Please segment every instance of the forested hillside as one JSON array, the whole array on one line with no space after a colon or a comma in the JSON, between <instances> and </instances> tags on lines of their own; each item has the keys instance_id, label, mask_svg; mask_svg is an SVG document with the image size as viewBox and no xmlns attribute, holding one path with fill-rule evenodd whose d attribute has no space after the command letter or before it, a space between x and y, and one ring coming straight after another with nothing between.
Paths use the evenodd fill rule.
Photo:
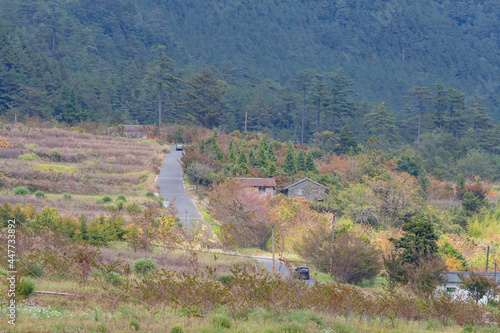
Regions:
<instances>
[{"instance_id":1,"label":"forested hillside","mask_svg":"<svg viewBox=\"0 0 500 333\"><path fill-rule=\"evenodd\" d=\"M480 148L498 154L499 132L493 120L499 118L499 45L495 33L499 28L500 6L492 0L469 3L453 1L318 1L222 1L176 0L159 3L151 0L136 2L124 0L96 1L71 1L51 0L13 1L0 0L0 114L9 120L27 115L73 123L88 119L116 123L158 123L158 105L161 100L163 121L217 127L227 131L244 130L247 115L247 130L267 132L278 138L299 143L312 142L314 133L326 131L337 133L345 126L363 143L374 135L385 148L421 140L420 135L448 136L457 143L462 140L463 151Z\"/></svg>"}]
</instances>

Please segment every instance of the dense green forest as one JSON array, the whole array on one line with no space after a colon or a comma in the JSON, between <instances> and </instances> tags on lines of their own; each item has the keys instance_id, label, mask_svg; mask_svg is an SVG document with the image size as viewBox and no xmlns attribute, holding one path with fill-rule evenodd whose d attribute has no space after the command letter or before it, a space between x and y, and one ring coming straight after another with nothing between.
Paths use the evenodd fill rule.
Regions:
<instances>
[{"instance_id":1,"label":"dense green forest","mask_svg":"<svg viewBox=\"0 0 500 333\"><path fill-rule=\"evenodd\" d=\"M244 130L253 131L267 132L277 138L304 144L326 136L339 134L344 126L361 144L374 135L383 148L400 147L402 143L432 143L456 158L463 158L471 150L497 155L500 148L499 128L493 120L499 118L499 84L495 81L499 74L500 53L495 31L499 31L500 6L494 1L476 1L472 3L433 0L400 2L394 1L206 1L192 0L159 2L147 0L140 3L124 0L96 1L71 1L51 0L12 1L0 0L0 114L8 120L26 115L72 123L88 119L116 123L158 123L159 103L163 121L217 127L225 131ZM424 154L432 150L422 148Z\"/></svg>"}]
</instances>

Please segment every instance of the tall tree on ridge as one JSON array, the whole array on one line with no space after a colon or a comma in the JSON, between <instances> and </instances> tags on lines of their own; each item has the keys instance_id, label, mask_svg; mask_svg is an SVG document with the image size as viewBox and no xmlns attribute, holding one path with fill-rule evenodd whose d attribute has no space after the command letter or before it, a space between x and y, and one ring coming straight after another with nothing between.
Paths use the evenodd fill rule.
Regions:
<instances>
[{"instance_id":1,"label":"tall tree on ridge","mask_svg":"<svg viewBox=\"0 0 500 333\"><path fill-rule=\"evenodd\" d=\"M223 112L225 104L224 97L226 90L226 82L218 78L214 68L202 68L199 73L192 75L191 79L187 82L191 89L184 90L183 93L186 97L185 101L180 105L186 109L192 122L200 122L202 126L209 127L214 127L221 124L224 116Z\"/></svg>"},{"instance_id":2,"label":"tall tree on ridge","mask_svg":"<svg viewBox=\"0 0 500 333\"><path fill-rule=\"evenodd\" d=\"M449 106L449 102L448 93L446 89L439 81L434 84L435 88L434 97L434 119L433 119L435 127L440 128L444 128L445 124L445 113Z\"/></svg>"},{"instance_id":3,"label":"tall tree on ridge","mask_svg":"<svg viewBox=\"0 0 500 333\"><path fill-rule=\"evenodd\" d=\"M474 125L474 140L477 141L478 139L478 134L480 130L486 131L488 128L492 127L492 123L493 119L489 116L488 109L482 105L483 98L479 96L477 92L474 92L473 96L473 100L470 105L473 127Z\"/></svg>"},{"instance_id":4,"label":"tall tree on ridge","mask_svg":"<svg viewBox=\"0 0 500 333\"><path fill-rule=\"evenodd\" d=\"M465 94L455 88L450 88L448 91L450 105L448 121L448 128L449 132L453 134L457 138L459 138L459 134L461 130L465 129L467 121L467 108L465 100Z\"/></svg>"},{"instance_id":5,"label":"tall tree on ridge","mask_svg":"<svg viewBox=\"0 0 500 333\"><path fill-rule=\"evenodd\" d=\"M174 61L170 58L165 55L165 51L166 47L162 45L156 47L157 54L157 58L153 62L150 68L146 74L145 80L149 82L157 85L158 91L158 123L160 128L162 125L162 114L163 92L163 86L164 84L171 90L179 79L174 76Z\"/></svg>"},{"instance_id":6,"label":"tall tree on ridge","mask_svg":"<svg viewBox=\"0 0 500 333\"><path fill-rule=\"evenodd\" d=\"M304 127L305 121L306 99L306 95L311 85L312 78L315 73L313 69L305 69L296 73L297 79L294 79L293 82L297 83L302 93L303 101L301 119L301 146L304 142Z\"/></svg>"},{"instance_id":7,"label":"tall tree on ridge","mask_svg":"<svg viewBox=\"0 0 500 333\"><path fill-rule=\"evenodd\" d=\"M415 110L417 112L418 120L418 128L417 140L418 142L421 134L421 123L422 115L426 112L429 107L430 102L432 97L430 89L427 87L419 87L417 86L410 89L407 93L409 93L405 97L413 101Z\"/></svg>"},{"instance_id":8,"label":"tall tree on ridge","mask_svg":"<svg viewBox=\"0 0 500 333\"><path fill-rule=\"evenodd\" d=\"M322 105L326 104L328 93L328 86L326 82L326 78L325 75L319 74L314 75L313 85L311 89L311 96L314 104L316 108L317 115L316 124L316 133L320 133L320 119L322 111Z\"/></svg>"},{"instance_id":9,"label":"tall tree on ridge","mask_svg":"<svg viewBox=\"0 0 500 333\"><path fill-rule=\"evenodd\" d=\"M337 127L337 119L344 115L351 115L353 108L352 104L347 99L348 95L354 91L349 88L353 83L352 80L347 77L341 69L335 72L330 73L329 77L332 82L332 86L330 88L330 102L332 121L332 131L334 134Z\"/></svg>"}]
</instances>

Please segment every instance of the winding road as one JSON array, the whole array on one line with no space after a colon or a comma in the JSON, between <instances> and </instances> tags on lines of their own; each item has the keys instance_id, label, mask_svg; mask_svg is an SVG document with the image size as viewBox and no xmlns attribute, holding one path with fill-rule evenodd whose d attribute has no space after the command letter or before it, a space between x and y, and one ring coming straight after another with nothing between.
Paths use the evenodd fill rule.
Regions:
<instances>
[{"instance_id":1,"label":"winding road","mask_svg":"<svg viewBox=\"0 0 500 333\"><path fill-rule=\"evenodd\" d=\"M194 203L192 198L186 191L183 180L183 171L179 161L182 155L182 151L177 151L174 146L170 146L170 153L165 155L163 166L158 176L157 183L160 189L159 193L166 201L170 201L175 198L175 205L178 210L177 216L183 224L185 229L189 231L196 222L205 223L210 231L210 226L201 217ZM285 278L289 278L293 276L293 272L284 264L277 260L275 262L275 272ZM253 257L257 261L269 271L272 272L272 259L265 257L257 257ZM316 282L312 278L304 281L311 286Z\"/></svg>"},{"instance_id":2,"label":"winding road","mask_svg":"<svg viewBox=\"0 0 500 333\"><path fill-rule=\"evenodd\" d=\"M183 171L179 161L182 155L182 151L177 151L174 146L170 146L170 153L165 155L163 166L158 176L157 183L160 189L158 194L168 201L175 199L175 205L178 211L177 215L176 215L183 224L185 229L188 230L197 222L206 223L199 214L191 196L186 191L184 187L183 176Z\"/></svg>"}]
</instances>

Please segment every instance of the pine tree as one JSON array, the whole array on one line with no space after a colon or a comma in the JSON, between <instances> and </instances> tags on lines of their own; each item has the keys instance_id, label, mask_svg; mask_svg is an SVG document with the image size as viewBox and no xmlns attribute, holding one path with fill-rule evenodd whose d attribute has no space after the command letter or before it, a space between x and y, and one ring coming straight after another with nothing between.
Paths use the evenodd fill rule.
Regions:
<instances>
[{"instance_id":1,"label":"pine tree","mask_svg":"<svg viewBox=\"0 0 500 333\"><path fill-rule=\"evenodd\" d=\"M271 143L270 145L269 143L267 153L267 158L269 161L276 162L276 156L275 152L274 147Z\"/></svg>"},{"instance_id":2,"label":"pine tree","mask_svg":"<svg viewBox=\"0 0 500 333\"><path fill-rule=\"evenodd\" d=\"M164 85L167 86L168 90L172 91L179 80L174 74L174 61L170 58L165 55L166 46L161 45L156 47L157 54L157 58L153 62L145 77L146 81L157 85L158 95L158 123L161 128L162 124L162 115L163 93L163 89Z\"/></svg>"},{"instance_id":3,"label":"pine tree","mask_svg":"<svg viewBox=\"0 0 500 333\"><path fill-rule=\"evenodd\" d=\"M229 160L231 163L235 163L237 159L237 153L234 145L232 140L231 139L229 146Z\"/></svg>"},{"instance_id":4,"label":"pine tree","mask_svg":"<svg viewBox=\"0 0 500 333\"><path fill-rule=\"evenodd\" d=\"M211 128L220 125L224 118L224 113L225 103L224 96L226 92L226 82L218 79L215 69L211 68L202 68L199 73L192 75L191 79L187 82L190 88L182 91L186 99L179 105L186 111L187 120L194 123L200 123L202 126Z\"/></svg>"},{"instance_id":5,"label":"pine tree","mask_svg":"<svg viewBox=\"0 0 500 333\"><path fill-rule=\"evenodd\" d=\"M483 98L479 96L477 92L474 92L473 96L473 100L470 106L471 111L472 123L474 127L474 140L479 141L482 137L480 132L486 132L492 125L493 119L489 116L488 109L484 107L482 102Z\"/></svg>"},{"instance_id":6,"label":"pine tree","mask_svg":"<svg viewBox=\"0 0 500 333\"><path fill-rule=\"evenodd\" d=\"M246 173L246 172L248 169L248 162L245 154L243 150L240 153L237 164L238 164L238 168Z\"/></svg>"},{"instance_id":7,"label":"pine tree","mask_svg":"<svg viewBox=\"0 0 500 333\"><path fill-rule=\"evenodd\" d=\"M435 88L434 97L434 115L433 120L435 128L444 128L445 124L445 120L446 112L449 106L448 93L445 87L439 82L434 84Z\"/></svg>"},{"instance_id":8,"label":"pine tree","mask_svg":"<svg viewBox=\"0 0 500 333\"><path fill-rule=\"evenodd\" d=\"M66 103L61 114L58 117L59 120L67 123L72 124L79 122L87 118L85 113L80 107L77 100L76 95L73 89L70 92L69 100Z\"/></svg>"},{"instance_id":9,"label":"pine tree","mask_svg":"<svg viewBox=\"0 0 500 333\"><path fill-rule=\"evenodd\" d=\"M298 171L307 171L306 166L306 155L304 151L303 150L299 150L296 155L297 155L296 160L296 167Z\"/></svg>"},{"instance_id":10,"label":"pine tree","mask_svg":"<svg viewBox=\"0 0 500 333\"><path fill-rule=\"evenodd\" d=\"M384 138L389 141L394 141L399 139L398 129L395 123L395 119L389 112L389 111L385 105L385 103L377 103L375 107L371 109L369 113L365 114L364 119L364 123L370 135L375 136L380 140Z\"/></svg>"},{"instance_id":11,"label":"pine tree","mask_svg":"<svg viewBox=\"0 0 500 333\"><path fill-rule=\"evenodd\" d=\"M354 154L358 152L359 150L358 144L356 138L347 126L344 126L341 131L339 136L340 146L337 152L340 154L354 153Z\"/></svg>"},{"instance_id":12,"label":"pine tree","mask_svg":"<svg viewBox=\"0 0 500 333\"><path fill-rule=\"evenodd\" d=\"M316 173L316 167L314 163L313 155L312 155L311 151L308 151L307 153L305 169L307 170L305 171L310 171Z\"/></svg>"},{"instance_id":13,"label":"pine tree","mask_svg":"<svg viewBox=\"0 0 500 333\"><path fill-rule=\"evenodd\" d=\"M341 69L333 73L330 73L329 78L333 84L330 87L330 101L329 99L330 111L329 111L332 121L332 131L334 134L337 128L339 119L343 116L352 116L354 109L353 104L348 100L348 96L354 91L349 88L353 83L344 73Z\"/></svg>"},{"instance_id":14,"label":"pine tree","mask_svg":"<svg viewBox=\"0 0 500 333\"><path fill-rule=\"evenodd\" d=\"M259 144L257 151L256 165L261 168L262 168L266 167L268 163L267 154L267 146L264 139L262 138Z\"/></svg>"},{"instance_id":15,"label":"pine tree","mask_svg":"<svg viewBox=\"0 0 500 333\"><path fill-rule=\"evenodd\" d=\"M422 117L424 113L428 110L431 100L432 96L430 89L427 87L418 87L418 86L410 89L405 97L409 99L413 102L414 106L414 110L417 114L418 124L417 141L419 141L421 133L421 127Z\"/></svg>"},{"instance_id":16,"label":"pine tree","mask_svg":"<svg viewBox=\"0 0 500 333\"><path fill-rule=\"evenodd\" d=\"M315 73L313 69L305 69L296 73L297 79L292 80L298 85L302 95L302 99L303 103L302 102L301 124L301 145L305 144L304 143L305 118L306 112L306 95L311 85L312 79Z\"/></svg>"},{"instance_id":17,"label":"pine tree","mask_svg":"<svg viewBox=\"0 0 500 333\"><path fill-rule=\"evenodd\" d=\"M326 76L321 74L314 74L313 86L311 88L311 95L313 104L316 110L316 132L319 133L320 131L320 119L323 112L323 106L327 105L328 90L328 86L326 82Z\"/></svg>"},{"instance_id":18,"label":"pine tree","mask_svg":"<svg viewBox=\"0 0 500 333\"><path fill-rule=\"evenodd\" d=\"M465 130L468 120L467 109L465 101L465 94L454 88L450 88L448 91L448 96L450 104L449 113L447 120L448 130L451 133L456 137L454 138L459 138L461 132Z\"/></svg>"}]
</instances>

